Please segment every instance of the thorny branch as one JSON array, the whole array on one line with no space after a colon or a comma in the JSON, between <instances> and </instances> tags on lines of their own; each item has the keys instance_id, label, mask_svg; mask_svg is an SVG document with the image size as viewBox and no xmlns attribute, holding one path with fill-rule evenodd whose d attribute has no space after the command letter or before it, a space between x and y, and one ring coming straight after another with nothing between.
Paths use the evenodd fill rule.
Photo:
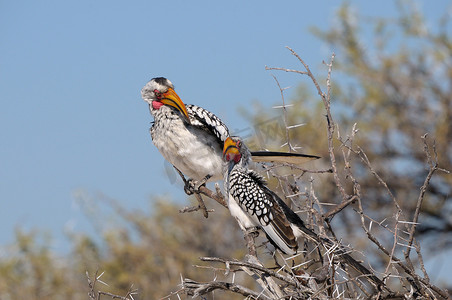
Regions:
<instances>
[{"instance_id":1,"label":"thorny branch","mask_svg":"<svg viewBox=\"0 0 452 300\"><path fill-rule=\"evenodd\" d=\"M420 213L423 200L424 200L424 196L430 181L433 175L438 169L437 153L434 144L433 149L435 156L434 160L432 159L427 141L427 133L422 138L424 145L424 151L426 155L429 166L429 171L421 188L415 211L413 218L411 227L409 231L409 239L407 248L405 252L405 259L409 258L411 247L413 243L416 227Z\"/></svg>"},{"instance_id":2,"label":"thorny branch","mask_svg":"<svg viewBox=\"0 0 452 300\"><path fill-rule=\"evenodd\" d=\"M261 274L278 280L280 289L285 298L301 299L308 298L328 299L335 298L367 298L378 299L401 298L448 298L447 291L441 289L431 283L424 266L419 244L415 237L416 229L422 209L422 203L430 181L435 171L446 171L438 167L436 150L433 145L434 159L424 136L424 149L430 169L420 191L414 215L409 222L403 215L403 210L387 184L376 171L362 148L353 143L355 136L358 131L355 123L350 134L345 139L341 137L340 131L331 114L331 77L334 58L334 53L327 65L326 92L325 94L308 66L295 51L287 47L303 66L305 71L291 69L266 67L267 70L276 70L305 75L310 78L323 102L326 113L328 150L331 168L315 172L291 165L285 166L295 169L300 169L302 173L296 180L306 173L325 173L332 172L335 184L343 199L330 210L324 213L324 203L315 196L312 178L310 192L302 192L293 180L295 176L285 175L278 175L273 166L264 165L264 169L277 179L287 198L298 206L304 196L308 204L301 209L309 216L307 225L318 231L321 236L328 238L326 230L334 237L329 239L338 242L331 223L332 218L338 214L350 212L349 208L358 215L363 232L382 254L385 265L384 271L378 273L369 265L370 269L383 277L384 285L377 290L370 288L366 281L367 275L353 273L347 268L336 262L333 254L338 245L330 247L323 245L326 252L322 252L319 245L314 246L305 241L298 254L292 257L278 257L270 253L276 266L270 269L260 262L268 253L262 251L262 246L256 246L260 251L251 253L258 263L214 257L201 257L201 261L225 264L225 276L232 276L232 282L216 281L201 283L188 279L183 280L182 285L185 292L194 296L201 296L217 289L225 290L242 295L251 299L281 299L277 292L270 292L272 288L258 276L256 283L264 290L260 293L234 282L236 270L231 272L234 266L241 271L248 270L250 274ZM363 194L361 186L354 173L353 158L360 160L376 180L385 190L393 204L394 214L380 221L375 220L367 214L363 205ZM215 194L203 186L199 191L226 207L224 200L219 191ZM410 258L410 252L412 248L416 250L418 267L423 271L423 277L417 274L417 270ZM292 150L288 132L286 104L283 98L287 146ZM334 143L336 129L342 157L336 157ZM392 240L388 243L380 233L392 234ZM343 173L339 170L337 160L342 160L344 168ZM346 183L353 188L351 195L346 192ZM404 260L400 259L401 249L405 249ZM283 97L283 91L278 80L274 77ZM398 279L399 284L389 284ZM274 291L279 289L277 285L272 287Z\"/></svg>"},{"instance_id":3,"label":"thorny branch","mask_svg":"<svg viewBox=\"0 0 452 300\"><path fill-rule=\"evenodd\" d=\"M395 226L394 230L390 230L393 234L393 244L389 252L370 231L370 227L367 228L365 221L366 216L363 209L360 192L360 186L358 185L351 172L347 175L355 182L355 191L357 192L358 208L358 212L361 218L362 227L368 238L370 240L389 258L387 266L384 273L386 278L390 277L390 271L392 267L396 265L402 268L404 272L411 276L411 282L415 282L418 289L420 290L421 294L426 294L424 286L432 290L441 296L447 298L447 293L430 283L428 276L421 277L417 275L412 263L408 256L405 257L405 262L395 256L396 247L401 245L398 241L399 237L399 230L398 225L402 224L408 229L408 224L416 225L416 222L409 222L402 219L403 214L402 209L386 183L373 168L365 152L357 145L358 150L354 150L343 141L341 141L343 146L348 148L353 153L357 155L382 186L385 188L387 193L392 200L396 209L394 214ZM419 261L421 269L425 270L421 253L416 246ZM433 174L429 174L425 182L424 181L425 189L428 185L428 182ZM409 239L413 238L412 243L415 241L414 234ZM407 245L403 245L410 249L412 244ZM428 274L424 270L424 275Z\"/></svg>"},{"instance_id":4,"label":"thorny branch","mask_svg":"<svg viewBox=\"0 0 452 300\"><path fill-rule=\"evenodd\" d=\"M215 257L201 257L200 260L203 261L215 262L219 262L223 263L228 266L236 266L245 267L257 270L268 274L291 285L297 286L298 283L292 278L288 277L289 276L284 276L267 268L254 264L251 263L238 261Z\"/></svg>"},{"instance_id":5,"label":"thorny branch","mask_svg":"<svg viewBox=\"0 0 452 300\"><path fill-rule=\"evenodd\" d=\"M205 186L201 186L199 189L200 192L210 198L214 200L226 208L228 207L227 204L226 200L225 200L223 195L217 183L215 186L216 191L215 192L215 193L206 187Z\"/></svg>"},{"instance_id":6,"label":"thorny branch","mask_svg":"<svg viewBox=\"0 0 452 300\"><path fill-rule=\"evenodd\" d=\"M100 279L104 273L103 271L99 276L97 270L94 275L93 279L91 279L87 271L86 274L88 282L89 290L88 295L90 300L100 300L102 295L103 296L107 296L111 298L111 299L130 300L134 300L133 295L134 295L138 294L138 290L132 288L134 287L132 285L131 287L125 296L122 296L102 291L97 291L96 287L96 283L98 282L102 284L107 285L107 284L100 280Z\"/></svg>"},{"instance_id":7,"label":"thorny branch","mask_svg":"<svg viewBox=\"0 0 452 300\"><path fill-rule=\"evenodd\" d=\"M328 68L328 73L326 82L327 84L327 93L325 94L322 90L317 80L311 71L309 67L304 61L294 50L289 47L286 47L300 62L302 64L306 71L300 71L294 72L300 74L306 75L310 78L314 85L324 104L326 111L327 123L328 145L329 152L333 174L334 179L337 187L341 193L343 200L341 201L346 201L349 197L346 193L344 188L340 181L338 174L333 142L333 137L335 129L335 124L330 110L331 96L331 78L332 70L335 54L332 54L330 63L327 64ZM288 72L293 72L295 70L279 68L277 69ZM276 70L276 68L270 68L266 67L267 70Z\"/></svg>"},{"instance_id":8,"label":"thorny branch","mask_svg":"<svg viewBox=\"0 0 452 300\"><path fill-rule=\"evenodd\" d=\"M194 298L202 296L212 292L218 289L220 290L224 290L243 295L244 296L250 299L259 299L268 300L272 299L262 294L237 284L229 283L230 282L213 281L205 283L201 283L187 278L183 280L182 286L186 293Z\"/></svg>"},{"instance_id":9,"label":"thorny branch","mask_svg":"<svg viewBox=\"0 0 452 300\"><path fill-rule=\"evenodd\" d=\"M287 108L285 104L284 94L284 90L288 89L286 88L282 88L277 78L273 75L272 76L276 82L280 91L282 102L282 107L284 116L283 120L284 120L286 138L288 147L289 148L289 152L291 152L295 150L292 146L291 141L290 143L289 127L287 123Z\"/></svg>"}]
</instances>

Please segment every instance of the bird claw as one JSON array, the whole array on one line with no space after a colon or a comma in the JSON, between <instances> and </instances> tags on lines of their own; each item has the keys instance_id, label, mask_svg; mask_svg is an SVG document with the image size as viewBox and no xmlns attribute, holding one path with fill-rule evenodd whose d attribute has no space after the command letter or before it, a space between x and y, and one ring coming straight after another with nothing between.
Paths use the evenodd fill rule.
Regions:
<instances>
[{"instance_id":1,"label":"bird claw","mask_svg":"<svg viewBox=\"0 0 452 300\"><path fill-rule=\"evenodd\" d=\"M195 186L195 182L191 179L189 179L185 181L184 190L187 195L193 195L196 190Z\"/></svg>"},{"instance_id":2,"label":"bird claw","mask_svg":"<svg viewBox=\"0 0 452 300\"><path fill-rule=\"evenodd\" d=\"M191 195L195 193L200 193L199 189L206 184L206 182L213 176L209 175L206 175L204 178L198 181L194 181L193 179L189 179L185 181L184 190L187 195Z\"/></svg>"},{"instance_id":3,"label":"bird claw","mask_svg":"<svg viewBox=\"0 0 452 300\"><path fill-rule=\"evenodd\" d=\"M248 254L252 256L256 257L257 253L254 239L259 236L258 228L256 227L253 227L249 228L242 228L242 229L244 233L244 238L246 242L246 246L248 250Z\"/></svg>"},{"instance_id":4,"label":"bird claw","mask_svg":"<svg viewBox=\"0 0 452 300\"><path fill-rule=\"evenodd\" d=\"M255 238L259 236L259 228L257 227L252 227L245 230L245 235L250 235L254 237Z\"/></svg>"},{"instance_id":5,"label":"bird claw","mask_svg":"<svg viewBox=\"0 0 452 300\"><path fill-rule=\"evenodd\" d=\"M199 191L199 188L204 185L205 185L208 180L213 176L209 174L205 176L205 177L195 184L195 189Z\"/></svg>"},{"instance_id":6,"label":"bird claw","mask_svg":"<svg viewBox=\"0 0 452 300\"><path fill-rule=\"evenodd\" d=\"M200 193L199 189L206 184L206 183L211 177L211 175L206 175L204 178L199 181L195 181L192 179L185 180L184 190L187 195L192 195L195 193Z\"/></svg>"}]
</instances>

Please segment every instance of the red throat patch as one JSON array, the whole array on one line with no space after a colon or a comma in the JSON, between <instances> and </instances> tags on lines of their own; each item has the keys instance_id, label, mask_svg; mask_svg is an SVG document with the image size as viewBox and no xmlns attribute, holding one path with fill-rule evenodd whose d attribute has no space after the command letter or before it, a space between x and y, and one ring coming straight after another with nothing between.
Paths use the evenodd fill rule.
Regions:
<instances>
[{"instance_id":1,"label":"red throat patch","mask_svg":"<svg viewBox=\"0 0 452 300\"><path fill-rule=\"evenodd\" d=\"M233 161L237 164L240 160L241 158L241 154L232 154L228 153L227 155L226 153L226 160L228 161L235 160Z\"/></svg>"},{"instance_id":2,"label":"red throat patch","mask_svg":"<svg viewBox=\"0 0 452 300\"><path fill-rule=\"evenodd\" d=\"M162 102L158 101L152 101L152 105L153 109L156 109L157 110L164 105Z\"/></svg>"}]
</instances>

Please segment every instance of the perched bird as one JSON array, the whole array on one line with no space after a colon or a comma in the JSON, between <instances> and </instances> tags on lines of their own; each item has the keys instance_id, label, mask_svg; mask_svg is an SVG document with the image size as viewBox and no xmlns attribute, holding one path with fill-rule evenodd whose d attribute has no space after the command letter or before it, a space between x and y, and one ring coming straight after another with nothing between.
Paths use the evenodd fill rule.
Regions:
<instances>
[{"instance_id":1,"label":"perched bird","mask_svg":"<svg viewBox=\"0 0 452 300\"><path fill-rule=\"evenodd\" d=\"M332 241L320 237L313 231L306 227L304 223L296 213L290 209L282 199L267 187L265 180L258 174L254 171L248 169L248 165L250 158L250 152L244 143L237 137L228 137L225 142L223 151L224 165L224 188L226 195L229 209L232 216L236 218L242 230L246 231L256 227L262 229L268 237L269 241L284 253L292 255L296 253L298 247L297 238L304 237L318 244L322 244L327 246L332 249L334 245ZM369 276L372 281L377 285L383 283L365 267L355 260L340 247L335 252L338 257L358 271Z\"/></svg>"},{"instance_id":2,"label":"perched bird","mask_svg":"<svg viewBox=\"0 0 452 300\"><path fill-rule=\"evenodd\" d=\"M218 180L222 179L222 150L224 141L229 135L228 128L219 118L209 111L195 105L185 105L176 93L170 80L159 76L150 80L141 90L142 98L149 103L150 112L154 117L154 123L150 130L151 136L154 144L166 160L191 179L198 181L206 179Z\"/></svg>"},{"instance_id":3,"label":"perched bird","mask_svg":"<svg viewBox=\"0 0 452 300\"><path fill-rule=\"evenodd\" d=\"M295 254L297 250L298 246L296 238L301 235L302 231L317 238L316 234L305 227L303 222L284 202L284 201L268 188L264 179L253 170L248 169L248 164L250 160L250 152L244 143L237 137L228 137L224 144L223 156L225 161L224 172L224 187L231 215L236 218L243 231L256 227L261 228L276 247L286 254Z\"/></svg>"},{"instance_id":4,"label":"perched bird","mask_svg":"<svg viewBox=\"0 0 452 300\"><path fill-rule=\"evenodd\" d=\"M203 108L195 105L185 105L175 91L171 81L162 77L152 78L142 89L141 93L143 100L149 104L150 112L154 117L154 122L150 130L151 136L154 144L166 160L188 177L197 182L204 182L208 180L218 181L222 179L222 152L224 142L229 135L229 131L227 127L217 116ZM256 157L255 161L281 161L286 157L290 163L302 163L319 157L310 155L276 152L252 152Z\"/></svg>"}]
</instances>

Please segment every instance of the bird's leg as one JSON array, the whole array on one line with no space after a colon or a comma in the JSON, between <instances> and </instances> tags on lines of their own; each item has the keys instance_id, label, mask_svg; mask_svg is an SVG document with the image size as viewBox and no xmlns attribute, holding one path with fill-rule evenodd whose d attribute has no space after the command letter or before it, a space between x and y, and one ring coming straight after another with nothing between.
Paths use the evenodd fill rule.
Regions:
<instances>
[{"instance_id":1,"label":"bird's leg","mask_svg":"<svg viewBox=\"0 0 452 300\"><path fill-rule=\"evenodd\" d=\"M187 195L193 195L195 192L195 181L191 179L187 179L189 180L184 180L184 190Z\"/></svg>"},{"instance_id":2,"label":"bird's leg","mask_svg":"<svg viewBox=\"0 0 452 300\"><path fill-rule=\"evenodd\" d=\"M197 182L192 181L190 182L194 184L193 189L193 191L196 198L198 200L199 206L202 210L205 218L208 218L208 213L204 202L201 196L199 189L201 186L205 186L205 185L207 181L211 176L212 175L207 175L201 180ZM187 189L186 192L187 194Z\"/></svg>"},{"instance_id":3,"label":"bird's leg","mask_svg":"<svg viewBox=\"0 0 452 300\"><path fill-rule=\"evenodd\" d=\"M181 171L177 168L173 166L178 173L181 177L184 182L184 191L185 191L187 195L192 195L194 192L196 198L198 202L198 208L202 210L205 218L208 218L208 214L207 209L203 200L199 192L196 188L195 190L194 185L193 186L194 181L190 179L189 180L185 179L185 177Z\"/></svg>"},{"instance_id":4,"label":"bird's leg","mask_svg":"<svg viewBox=\"0 0 452 300\"><path fill-rule=\"evenodd\" d=\"M203 187L205 187L206 183L212 176L208 174L202 179L198 181L193 180L193 179L184 180L185 185L184 186L184 190L187 195L199 194L203 192L200 189Z\"/></svg>"},{"instance_id":5,"label":"bird's leg","mask_svg":"<svg viewBox=\"0 0 452 300\"><path fill-rule=\"evenodd\" d=\"M195 188L194 180L188 179L188 181L180 170L173 166L180 176L184 183L184 191L185 191L187 195L192 195L196 190L201 194L203 194L212 199L216 201L223 206L227 208L227 203L223 196L219 187L217 183L216 186L216 192L215 194L205 186L205 184L201 185L198 185L198 188ZM206 181L211 178L211 175L207 175L202 181ZM200 208L202 208L202 205L200 205ZM206 215L206 213L203 214Z\"/></svg>"},{"instance_id":6,"label":"bird's leg","mask_svg":"<svg viewBox=\"0 0 452 300\"><path fill-rule=\"evenodd\" d=\"M255 227L251 227L253 228L243 229L242 227L242 229L244 233L244 238L246 242L246 246L248 250L249 255L257 257L257 253L254 240L259 234L258 229Z\"/></svg>"},{"instance_id":7,"label":"bird's leg","mask_svg":"<svg viewBox=\"0 0 452 300\"><path fill-rule=\"evenodd\" d=\"M259 228L257 227L253 227L249 228L245 230L244 229L244 233L247 235L251 235L254 239L255 238L259 236Z\"/></svg>"},{"instance_id":8,"label":"bird's leg","mask_svg":"<svg viewBox=\"0 0 452 300\"><path fill-rule=\"evenodd\" d=\"M208 180L212 177L210 174L206 175L202 180L196 181L192 179L185 179L185 178L181 172L181 171L176 168L175 168L183 179L184 183L184 190L187 195L199 194L200 192L200 188L205 185Z\"/></svg>"},{"instance_id":9,"label":"bird's leg","mask_svg":"<svg viewBox=\"0 0 452 300\"><path fill-rule=\"evenodd\" d=\"M207 176L202 179L198 181L196 181L192 179L185 180L185 183L184 190L187 195L200 194L201 192L199 189L204 186L206 186L206 182L213 176L208 174Z\"/></svg>"},{"instance_id":10,"label":"bird's leg","mask_svg":"<svg viewBox=\"0 0 452 300\"><path fill-rule=\"evenodd\" d=\"M174 166L173 166L174 168L180 176L184 183L184 190L187 195L191 195L194 193L195 189L195 182L191 179L186 179L184 175L179 169Z\"/></svg>"},{"instance_id":11,"label":"bird's leg","mask_svg":"<svg viewBox=\"0 0 452 300\"><path fill-rule=\"evenodd\" d=\"M202 179L196 182L193 181L193 191L196 193L200 193L200 191L199 191L201 187L206 185L206 182L213 176L209 174Z\"/></svg>"}]
</instances>

